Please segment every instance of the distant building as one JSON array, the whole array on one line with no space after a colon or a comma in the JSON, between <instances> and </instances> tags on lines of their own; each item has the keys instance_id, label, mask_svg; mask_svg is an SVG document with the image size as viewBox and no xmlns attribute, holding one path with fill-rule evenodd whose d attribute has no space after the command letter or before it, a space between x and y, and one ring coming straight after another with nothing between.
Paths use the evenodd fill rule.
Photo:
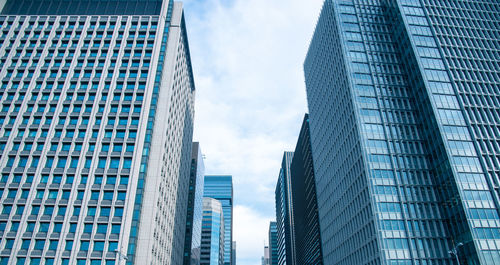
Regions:
<instances>
[{"instance_id":1,"label":"distant building","mask_svg":"<svg viewBox=\"0 0 500 265\"><path fill-rule=\"evenodd\" d=\"M293 152L284 152L281 169L280 170L275 192L277 235L278 265L294 265L294 246L295 240L293 234L293 222L292 195L290 174L290 167L293 156Z\"/></svg>"},{"instance_id":2,"label":"distant building","mask_svg":"<svg viewBox=\"0 0 500 265\"><path fill-rule=\"evenodd\" d=\"M204 165L201 150L198 142L194 142L192 148L191 165L191 169L189 182L186 227L185 243L184 250L184 265L198 265L200 262L201 227L202 217L203 197L204 181Z\"/></svg>"},{"instance_id":3,"label":"distant building","mask_svg":"<svg viewBox=\"0 0 500 265\"><path fill-rule=\"evenodd\" d=\"M268 237L269 243L269 264L272 265L277 265L278 263L278 253L277 232L277 226L276 222L272 221L271 220L269 227Z\"/></svg>"},{"instance_id":4,"label":"distant building","mask_svg":"<svg viewBox=\"0 0 500 265\"><path fill-rule=\"evenodd\" d=\"M268 246L264 246L264 256L262 258L262 265L267 265L271 264L269 262L269 255L270 255L269 251L269 247Z\"/></svg>"},{"instance_id":5,"label":"distant building","mask_svg":"<svg viewBox=\"0 0 500 265\"><path fill-rule=\"evenodd\" d=\"M224 226L225 230L224 235L225 236L224 243L224 265L231 265L232 259L232 247L233 215L233 191L232 176L228 175L223 176L217 175L212 175L210 176L205 176L204 185L204 197L208 197L216 199L220 201L224 212Z\"/></svg>"},{"instance_id":6,"label":"distant building","mask_svg":"<svg viewBox=\"0 0 500 265\"><path fill-rule=\"evenodd\" d=\"M232 265L236 265L236 241L233 241L232 244Z\"/></svg>"},{"instance_id":7,"label":"distant building","mask_svg":"<svg viewBox=\"0 0 500 265\"><path fill-rule=\"evenodd\" d=\"M202 231L201 244L200 265L224 265L224 219L223 210L221 202L215 199L204 197L203 200L203 208Z\"/></svg>"},{"instance_id":8,"label":"distant building","mask_svg":"<svg viewBox=\"0 0 500 265\"><path fill-rule=\"evenodd\" d=\"M319 219L324 263L329 265L352 264L467 264L500 265L500 204L499 200L500 166L500 62L498 37L500 0L429 1L407 0L388 1L370 0L328 1L324 3L304 64L310 122L311 142L315 173ZM456 253L448 253L461 243Z\"/></svg>"},{"instance_id":9,"label":"distant building","mask_svg":"<svg viewBox=\"0 0 500 265\"><path fill-rule=\"evenodd\" d=\"M310 138L309 123L309 118L306 113L302 125L291 165L291 177L293 214L294 226L296 264L314 264L316 265L323 264L322 257L320 230L319 224L315 180Z\"/></svg>"}]
</instances>

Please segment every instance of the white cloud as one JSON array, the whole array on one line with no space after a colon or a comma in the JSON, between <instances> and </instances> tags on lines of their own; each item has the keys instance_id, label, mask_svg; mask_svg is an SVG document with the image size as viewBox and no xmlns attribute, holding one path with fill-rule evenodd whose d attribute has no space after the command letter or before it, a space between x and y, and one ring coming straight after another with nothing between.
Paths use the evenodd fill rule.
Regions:
<instances>
[{"instance_id":1,"label":"white cloud","mask_svg":"<svg viewBox=\"0 0 500 265\"><path fill-rule=\"evenodd\" d=\"M195 140L200 141L201 148L206 157L205 165L208 174L233 174L235 200L234 237L237 241L238 265L259 264L263 251L263 242L267 240L268 221L275 218L274 207L274 191L284 150L294 150L303 116L307 108L302 66L323 0L184 0L187 27L196 86Z\"/></svg>"},{"instance_id":2,"label":"white cloud","mask_svg":"<svg viewBox=\"0 0 500 265\"><path fill-rule=\"evenodd\" d=\"M237 253L238 265L243 264L256 264L257 258L263 255L264 249L264 244L268 244L268 239L267 241L269 223L270 219L263 216L258 212L250 208L243 205L236 205L234 208L234 224L239 224L234 227L234 239L237 243ZM255 248L248 248L247 245L255 246ZM256 249L258 249L258 256L256 256Z\"/></svg>"}]
</instances>

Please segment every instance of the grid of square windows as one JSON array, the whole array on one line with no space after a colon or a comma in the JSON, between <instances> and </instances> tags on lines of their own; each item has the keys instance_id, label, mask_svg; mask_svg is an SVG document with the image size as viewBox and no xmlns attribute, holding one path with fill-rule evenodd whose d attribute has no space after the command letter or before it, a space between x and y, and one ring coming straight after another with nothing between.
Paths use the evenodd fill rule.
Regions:
<instances>
[{"instance_id":1,"label":"grid of square windows","mask_svg":"<svg viewBox=\"0 0 500 265\"><path fill-rule=\"evenodd\" d=\"M90 263L101 264L101 259L108 259L107 264L114 261L119 238L132 165L138 139L140 123L142 119L146 87L158 22L158 16L130 17L97 16L91 17L0 16L0 62L2 69L0 73L0 143L2 147L0 181L0 200L2 204L0 223L4 240L0 244L2 261L17 258L19 265L24 261L53 263L57 250L67 265L74 255L84 259L100 257ZM13 244L20 246L18 251Z\"/></svg>"}]
</instances>

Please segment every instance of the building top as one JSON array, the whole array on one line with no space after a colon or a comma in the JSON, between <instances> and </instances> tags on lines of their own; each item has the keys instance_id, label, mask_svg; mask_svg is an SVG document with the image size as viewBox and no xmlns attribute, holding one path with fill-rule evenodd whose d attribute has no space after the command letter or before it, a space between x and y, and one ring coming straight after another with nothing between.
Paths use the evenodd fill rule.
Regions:
<instances>
[{"instance_id":1,"label":"building top","mask_svg":"<svg viewBox=\"0 0 500 265\"><path fill-rule=\"evenodd\" d=\"M204 197L211 197L219 199L228 199L232 201L233 195L232 176L228 175L206 175L204 181Z\"/></svg>"},{"instance_id":2,"label":"building top","mask_svg":"<svg viewBox=\"0 0 500 265\"><path fill-rule=\"evenodd\" d=\"M169 0L7 0L1 12L4 15L160 15L163 2L168 3Z\"/></svg>"}]
</instances>

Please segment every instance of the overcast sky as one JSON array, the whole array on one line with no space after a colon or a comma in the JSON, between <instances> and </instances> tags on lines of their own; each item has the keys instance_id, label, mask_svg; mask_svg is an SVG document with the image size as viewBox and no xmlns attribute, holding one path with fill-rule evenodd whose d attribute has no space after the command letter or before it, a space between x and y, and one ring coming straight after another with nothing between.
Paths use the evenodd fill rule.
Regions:
<instances>
[{"instance_id":1,"label":"overcast sky","mask_svg":"<svg viewBox=\"0 0 500 265\"><path fill-rule=\"evenodd\" d=\"M196 107L194 140L198 142L205 157L206 174L233 174L234 192L234 228L233 237L237 242L237 265L260 265L264 244L267 240L269 221L275 219L274 192L284 150L294 151L303 116L307 108L302 66L323 0L183 0L196 88Z\"/></svg>"}]
</instances>

